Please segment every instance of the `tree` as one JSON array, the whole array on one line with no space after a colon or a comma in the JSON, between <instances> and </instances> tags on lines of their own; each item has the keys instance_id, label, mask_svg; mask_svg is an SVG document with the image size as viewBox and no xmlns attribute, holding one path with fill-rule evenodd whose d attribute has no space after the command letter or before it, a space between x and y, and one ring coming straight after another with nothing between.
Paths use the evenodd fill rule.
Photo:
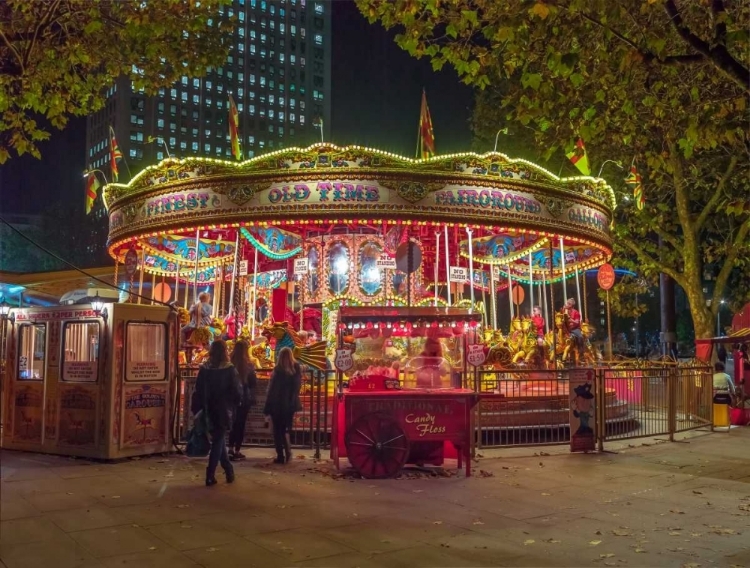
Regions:
<instances>
[{"instance_id":1,"label":"tree","mask_svg":"<svg viewBox=\"0 0 750 568\"><path fill-rule=\"evenodd\" d=\"M561 156L581 136L585 141L592 163L602 163L603 158L620 160L627 168L635 156L644 180L646 206L641 212L620 193L615 232L619 261L637 263L638 273L650 278L663 271L685 290L697 338L711 337L716 313L731 276L750 279L750 145L748 126L750 2L727 3L720 0L556 0L529 2L499 2L495 0L459 0L449 3L438 0L357 0L361 11L373 22L378 20L387 28L400 26L397 42L416 57L430 57L435 68L452 64L463 81L486 91L503 90L502 101L488 130L508 121L534 129L535 141L543 157ZM707 297L703 290L704 271L715 278L713 292Z\"/></svg>"},{"instance_id":2,"label":"tree","mask_svg":"<svg viewBox=\"0 0 750 568\"><path fill-rule=\"evenodd\" d=\"M209 67L223 65L228 51L225 38L230 21L218 18L220 7L230 0L202 0L196 3L177 0L142 1L138 0L47 0L43 1L5 0L0 3L0 164L8 159L12 149L19 155L28 153L40 158L38 143L49 138L49 133L36 121L40 115L46 117L54 127L63 129L70 116L84 116L101 109L107 100L101 94L121 76L129 76L136 89L143 89L150 94L173 83L184 75L202 75Z\"/></svg>"}]
</instances>

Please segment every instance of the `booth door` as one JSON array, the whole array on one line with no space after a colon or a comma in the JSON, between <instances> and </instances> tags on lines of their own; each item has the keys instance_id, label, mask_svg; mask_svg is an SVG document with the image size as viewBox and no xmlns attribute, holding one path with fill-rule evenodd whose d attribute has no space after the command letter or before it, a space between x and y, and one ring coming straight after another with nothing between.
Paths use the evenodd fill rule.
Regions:
<instances>
[{"instance_id":1,"label":"booth door","mask_svg":"<svg viewBox=\"0 0 750 568\"><path fill-rule=\"evenodd\" d=\"M100 346L102 338L102 323L98 320L65 321L62 325L61 364L57 387L57 445L69 448L92 448L98 446L105 433L101 431L104 423L99 419L102 407L101 393L104 380L100 358Z\"/></svg>"},{"instance_id":2,"label":"booth door","mask_svg":"<svg viewBox=\"0 0 750 568\"><path fill-rule=\"evenodd\" d=\"M141 451L147 446L166 446L168 442L169 414L169 327L165 321L124 321L125 342L124 358L124 370L120 387L122 391L120 429L120 452L125 454Z\"/></svg>"},{"instance_id":3,"label":"booth door","mask_svg":"<svg viewBox=\"0 0 750 568\"><path fill-rule=\"evenodd\" d=\"M11 371L12 381L9 394L8 406L10 411L8 416L10 431L4 437L6 447L11 445L24 447L35 446L40 447L44 440L44 411L45 381L48 375L48 322L25 322L18 325L15 345L15 353L9 353L8 364L14 366Z\"/></svg>"}]
</instances>

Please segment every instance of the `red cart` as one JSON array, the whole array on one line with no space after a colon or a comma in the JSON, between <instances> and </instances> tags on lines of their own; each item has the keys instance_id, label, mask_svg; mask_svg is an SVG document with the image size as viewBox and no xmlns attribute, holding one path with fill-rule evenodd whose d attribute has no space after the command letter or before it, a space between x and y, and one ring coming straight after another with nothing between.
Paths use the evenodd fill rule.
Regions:
<instances>
[{"instance_id":1,"label":"red cart","mask_svg":"<svg viewBox=\"0 0 750 568\"><path fill-rule=\"evenodd\" d=\"M365 478L386 478L396 476L405 464L441 466L446 459L456 458L460 470L465 462L467 477L471 474L472 409L477 400L475 391L463 387L466 368L464 355L468 337L477 330L482 315L455 308L342 308L339 313L338 370L338 393L335 398L332 456L338 468L343 457Z\"/></svg>"}]
</instances>

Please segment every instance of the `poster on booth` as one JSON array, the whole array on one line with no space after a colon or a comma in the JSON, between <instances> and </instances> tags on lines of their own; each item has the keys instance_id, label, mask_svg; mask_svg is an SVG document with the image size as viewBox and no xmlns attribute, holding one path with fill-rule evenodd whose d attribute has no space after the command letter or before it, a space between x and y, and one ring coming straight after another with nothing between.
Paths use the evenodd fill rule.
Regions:
<instances>
[{"instance_id":1,"label":"poster on booth","mask_svg":"<svg viewBox=\"0 0 750 568\"><path fill-rule=\"evenodd\" d=\"M130 447L166 443L166 399L167 393L166 388L144 385L134 388L126 388L124 394L123 437L122 447Z\"/></svg>"},{"instance_id":2,"label":"poster on booth","mask_svg":"<svg viewBox=\"0 0 750 568\"><path fill-rule=\"evenodd\" d=\"M153 382L165 380L165 363L162 359L156 361L127 361L126 368L126 378L129 381L144 382Z\"/></svg>"},{"instance_id":3,"label":"poster on booth","mask_svg":"<svg viewBox=\"0 0 750 568\"><path fill-rule=\"evenodd\" d=\"M63 365L63 380L71 382L96 382L97 378L97 361L65 361Z\"/></svg>"},{"instance_id":4,"label":"poster on booth","mask_svg":"<svg viewBox=\"0 0 750 568\"><path fill-rule=\"evenodd\" d=\"M354 363L353 362L352 350L348 348L342 348L336 350L336 354L334 362L336 369L341 372L346 372L352 368Z\"/></svg>"},{"instance_id":5,"label":"poster on booth","mask_svg":"<svg viewBox=\"0 0 750 568\"><path fill-rule=\"evenodd\" d=\"M475 367L481 366L485 361L486 356L484 346L480 344L468 345L467 362L471 365Z\"/></svg>"},{"instance_id":6,"label":"poster on booth","mask_svg":"<svg viewBox=\"0 0 750 568\"><path fill-rule=\"evenodd\" d=\"M58 443L63 445L82 446L95 444L96 402L96 389L91 387L77 386L62 386L60 400L60 423Z\"/></svg>"},{"instance_id":7,"label":"poster on booth","mask_svg":"<svg viewBox=\"0 0 750 568\"><path fill-rule=\"evenodd\" d=\"M570 452L587 452L595 450L596 415L595 408L594 373L592 369L577 369L571 371L569 383L570 405L569 417L570 429Z\"/></svg>"},{"instance_id":8,"label":"poster on booth","mask_svg":"<svg viewBox=\"0 0 750 568\"><path fill-rule=\"evenodd\" d=\"M25 385L18 388L14 395L14 402L13 439L15 442L36 443L41 443L42 428L43 384L35 384L33 385Z\"/></svg>"}]
</instances>

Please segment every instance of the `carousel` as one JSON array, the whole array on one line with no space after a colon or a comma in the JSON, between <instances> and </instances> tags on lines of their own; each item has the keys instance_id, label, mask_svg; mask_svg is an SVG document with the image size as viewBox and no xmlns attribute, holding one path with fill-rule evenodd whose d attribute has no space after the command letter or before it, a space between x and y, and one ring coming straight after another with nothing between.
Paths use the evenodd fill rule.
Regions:
<instances>
[{"instance_id":1,"label":"carousel","mask_svg":"<svg viewBox=\"0 0 750 568\"><path fill-rule=\"evenodd\" d=\"M108 250L133 291L140 291L148 280L157 299L178 307L182 317L182 364L199 363L213 337L246 338L261 367L271 367L278 346L294 346L301 359L312 367L327 368L335 359L341 309L360 307L458 309L480 316L472 340L485 346L484 368L500 372L591 365L599 357L589 340L594 331L587 321L585 272L606 263L612 255L611 225L615 201L613 190L603 179L581 176L561 178L535 164L498 153L444 155L418 161L375 149L319 143L306 148L289 148L237 163L208 158L170 158L143 170L127 184L108 184L103 193L110 220ZM398 364L406 368L410 357L424 346L379 334L347 374ZM497 391L492 374L485 374L480 390ZM533 397L535 386L530 379L520 392Z\"/></svg>"}]
</instances>

